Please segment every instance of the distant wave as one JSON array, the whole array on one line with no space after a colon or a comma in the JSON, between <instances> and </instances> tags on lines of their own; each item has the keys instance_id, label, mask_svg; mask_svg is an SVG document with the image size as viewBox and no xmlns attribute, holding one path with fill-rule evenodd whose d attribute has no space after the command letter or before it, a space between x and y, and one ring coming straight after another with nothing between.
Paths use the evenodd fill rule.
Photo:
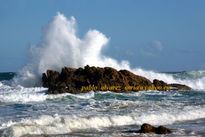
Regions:
<instances>
[{"instance_id":1,"label":"distant wave","mask_svg":"<svg viewBox=\"0 0 205 137\"><path fill-rule=\"evenodd\" d=\"M122 69L126 69L131 71L136 74L144 76L151 80L156 79L162 80L168 83L179 83L188 85L194 89L203 90L205 89L205 79L204 72L196 71L186 73L172 74L164 73L160 73L152 71L145 70L141 68L131 68L128 61L124 60L118 62L117 60L102 54L102 49L106 46L110 39L103 34L97 30L89 30L83 38L79 38L76 34L76 21L74 17L70 17L68 20L62 13L58 13L48 24L45 28L41 42L37 45L31 46L30 51L31 58L27 65L19 71L17 76L13 79L12 84L27 87L41 86L41 77L42 73L48 69L52 69L60 71L62 67L66 66L71 67L82 67L86 65L103 67L107 66L112 67L118 70Z\"/></svg>"},{"instance_id":2,"label":"distant wave","mask_svg":"<svg viewBox=\"0 0 205 137\"><path fill-rule=\"evenodd\" d=\"M17 74L13 72L8 72L2 73L0 71L0 81L6 80L10 80Z\"/></svg>"},{"instance_id":3,"label":"distant wave","mask_svg":"<svg viewBox=\"0 0 205 137\"><path fill-rule=\"evenodd\" d=\"M170 72L167 74L172 74L173 77L177 79L192 80L194 80L195 78L195 80L205 77L205 70L196 70L198 71L192 70L194 71L190 71L176 72Z\"/></svg>"}]
</instances>

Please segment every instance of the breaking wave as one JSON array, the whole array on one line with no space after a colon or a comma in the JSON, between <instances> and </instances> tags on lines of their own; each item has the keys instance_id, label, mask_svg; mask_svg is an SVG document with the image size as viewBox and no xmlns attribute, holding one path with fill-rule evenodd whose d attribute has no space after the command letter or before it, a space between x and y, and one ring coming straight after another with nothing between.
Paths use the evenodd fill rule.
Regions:
<instances>
[{"instance_id":1,"label":"breaking wave","mask_svg":"<svg viewBox=\"0 0 205 137\"><path fill-rule=\"evenodd\" d=\"M62 94L56 95L50 95L46 94L47 88L37 87L35 87L27 88L19 85L15 87L12 87L4 84L0 82L0 103L14 103L16 102L21 103L36 102L40 102L48 100L52 100L60 98L69 96L82 99L89 99L95 96L93 91L88 93L82 94L77 94L77 95L69 93Z\"/></svg>"},{"instance_id":2,"label":"breaking wave","mask_svg":"<svg viewBox=\"0 0 205 137\"><path fill-rule=\"evenodd\" d=\"M177 121L192 120L202 118L204 118L205 112L204 108L185 108L183 111L179 112L173 112L167 113L163 112L159 112L155 114L149 114L139 115L135 113L134 113L127 115L117 115L97 116L93 116L83 117L66 115L62 116L57 115L57 114L52 116L46 115L41 116L37 119L25 119L19 123L15 123L9 122L6 124L4 124L4 128L9 127L8 129L4 131L6 135L7 134L17 137L29 134L34 135L41 135L46 134L44 135L55 134L66 134L72 132L81 130L88 129L102 130L103 128L117 126L134 125L132 124L139 125L150 122L148 123L155 125L164 125L171 124Z\"/></svg>"},{"instance_id":3,"label":"breaking wave","mask_svg":"<svg viewBox=\"0 0 205 137\"><path fill-rule=\"evenodd\" d=\"M110 57L106 56L102 54L102 50L108 43L110 39L103 34L97 30L89 30L83 38L79 38L76 33L76 21L74 17L66 18L62 13L58 13L53 19L45 28L41 42L37 45L31 46L30 51L31 58L29 63L25 67L19 71L17 76L13 80L12 85L21 85L27 87L41 86L41 77L42 73L48 69L52 69L60 71L62 67L66 66L71 67L82 67L86 65L103 67L108 66L118 69L125 69L129 70L138 75L144 76L151 80L155 79L159 79L164 81L168 83L179 83L188 85L194 89L202 90L205 89L205 79L204 75L201 77L194 77L194 79L185 79L182 77L177 77L173 74L168 74L145 70L140 68L131 68L128 61L124 60L120 61L120 62Z\"/></svg>"}]
</instances>

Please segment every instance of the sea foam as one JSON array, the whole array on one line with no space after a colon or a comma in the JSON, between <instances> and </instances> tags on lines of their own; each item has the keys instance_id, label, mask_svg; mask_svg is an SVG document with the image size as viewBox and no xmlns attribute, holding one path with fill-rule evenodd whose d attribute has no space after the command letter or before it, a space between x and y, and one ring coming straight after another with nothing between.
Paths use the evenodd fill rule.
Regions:
<instances>
[{"instance_id":1,"label":"sea foam","mask_svg":"<svg viewBox=\"0 0 205 137\"><path fill-rule=\"evenodd\" d=\"M29 88L18 85L19 86L14 87L6 85L5 85L0 82L0 102L8 103L15 102L21 103L36 102L40 102L48 100L53 100L55 99L64 97L69 96L76 98L85 99L89 99L94 97L95 96L93 91L83 94L77 94L77 95L69 93L55 95L51 95L47 94L47 88L37 87L31 87Z\"/></svg>"},{"instance_id":2,"label":"sea foam","mask_svg":"<svg viewBox=\"0 0 205 137\"><path fill-rule=\"evenodd\" d=\"M17 137L28 134L39 134L37 135L44 134L64 134L76 131L87 129L103 130L103 128L115 126L122 126L136 124L136 125L140 125L144 123L149 123L155 125L165 125L172 124L175 122L179 121L192 120L202 118L204 118L205 113L205 109L203 108L192 108L186 107L182 110L184 111L166 113L162 111L157 112L159 113L155 113L149 114L150 113L140 115L136 113L132 113L128 115L121 115L89 116L83 117L66 115L62 116L56 115L58 114L51 116L45 115L41 116L37 119L25 119L18 123L8 123L9 127L8 129L3 132L8 132L14 136Z\"/></svg>"}]
</instances>

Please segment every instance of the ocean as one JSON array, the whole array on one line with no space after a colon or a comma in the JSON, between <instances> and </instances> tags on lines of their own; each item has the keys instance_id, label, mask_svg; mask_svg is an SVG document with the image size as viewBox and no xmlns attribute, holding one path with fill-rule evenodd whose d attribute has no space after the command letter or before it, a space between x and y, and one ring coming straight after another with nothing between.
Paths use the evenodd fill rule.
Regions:
<instances>
[{"instance_id":1,"label":"ocean","mask_svg":"<svg viewBox=\"0 0 205 137\"><path fill-rule=\"evenodd\" d=\"M51 137L58 137L75 136L88 137L93 136L98 137L141 136L145 137L150 136L158 136L151 134L139 134L137 131L143 123L148 123L156 126L163 125L171 129L173 133L167 136L177 137L186 137L205 136L205 71L201 70L197 71L171 72L167 73L161 73L150 70L145 70L139 67L131 68L130 62L126 60L118 60L108 56L101 50L108 45L110 39L98 30L88 30L82 38L77 35L77 25L75 17L68 18L62 14L58 12L43 30L43 34L39 43L31 46L28 53L29 57L26 65L16 73L0 73L0 136L3 137ZM46 94L47 89L42 87L41 78L42 74L48 69L60 71L63 66L76 68L85 66L87 65L101 67L105 67L109 66L118 70L122 69L126 69L134 73L145 77L152 81L158 79L168 83L174 83L185 84L191 87L193 91L143 91L128 93L114 93L109 91L103 92L91 92L74 95L67 93L68 94L50 95Z\"/></svg>"},{"instance_id":2,"label":"ocean","mask_svg":"<svg viewBox=\"0 0 205 137\"><path fill-rule=\"evenodd\" d=\"M79 136L84 137L91 136L102 137L135 136L160 136L162 135L146 134L141 134L137 132L143 123L148 123L156 126L163 125L171 129L173 133L169 135L164 135L162 136L181 137L186 137L205 136L205 89L201 89L197 88L200 82L203 83L205 76L205 71L188 71L186 72L162 73L155 73L165 79L165 77L175 79L179 81L187 82L187 85L192 86L193 90L189 91L142 91L130 93L114 93L109 91L105 92L91 92L74 95L67 93L68 94L48 95L46 93L47 89L42 87L27 87L12 84L13 78L17 75L14 73L0 73L0 136L3 137L37 137L56 137Z\"/></svg>"}]
</instances>

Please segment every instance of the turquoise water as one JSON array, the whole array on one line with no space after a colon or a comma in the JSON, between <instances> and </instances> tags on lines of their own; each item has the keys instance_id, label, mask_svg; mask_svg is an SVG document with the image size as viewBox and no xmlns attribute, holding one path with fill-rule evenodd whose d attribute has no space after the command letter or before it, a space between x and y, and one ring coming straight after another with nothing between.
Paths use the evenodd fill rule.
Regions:
<instances>
[{"instance_id":1,"label":"turquoise water","mask_svg":"<svg viewBox=\"0 0 205 137\"><path fill-rule=\"evenodd\" d=\"M96 93L92 91L76 95L71 94L51 95L46 94L47 89L40 87L25 87L18 85L12 85L12 80L7 80L10 78L5 78L5 80L0 81L0 136L38 136L48 135L51 136L127 136L148 136L134 132L139 130L141 124L148 123L158 126L163 124L174 131L170 136L205 136L205 90L199 90L195 89L191 91L172 91L168 92L164 91L144 91L128 93L99 92ZM196 72L198 76L190 77L190 75L182 74L181 73L165 74L180 78L189 82L193 79L193 82L203 80L205 74L198 75L198 72ZM10 73L6 74L10 77ZM150 136L157 136L155 135L147 135Z\"/></svg>"}]
</instances>

